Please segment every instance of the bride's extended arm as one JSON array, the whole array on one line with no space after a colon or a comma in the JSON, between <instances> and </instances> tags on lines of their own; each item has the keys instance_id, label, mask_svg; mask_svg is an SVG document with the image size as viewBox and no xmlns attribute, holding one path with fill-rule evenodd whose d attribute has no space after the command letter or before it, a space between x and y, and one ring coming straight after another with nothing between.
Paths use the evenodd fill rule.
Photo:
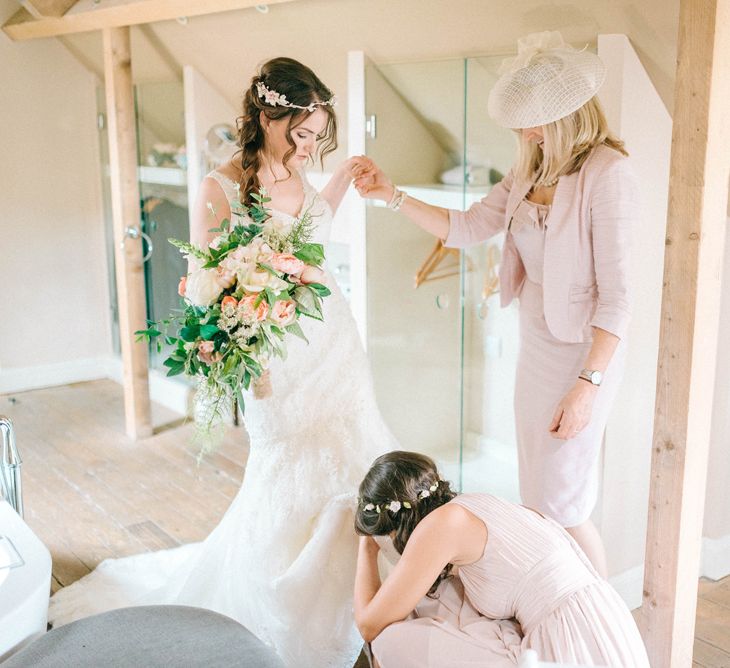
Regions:
<instances>
[{"instance_id":1,"label":"bride's extended arm","mask_svg":"<svg viewBox=\"0 0 730 668\"><path fill-rule=\"evenodd\" d=\"M339 164L329 181L320 194L328 203L334 216L353 178L352 168L355 160L351 158Z\"/></svg>"}]
</instances>

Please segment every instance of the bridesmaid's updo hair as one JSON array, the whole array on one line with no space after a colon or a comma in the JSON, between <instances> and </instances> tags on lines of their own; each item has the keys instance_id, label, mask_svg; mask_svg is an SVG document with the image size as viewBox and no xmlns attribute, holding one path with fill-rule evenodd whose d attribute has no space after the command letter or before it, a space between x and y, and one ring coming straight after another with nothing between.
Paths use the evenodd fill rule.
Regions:
<instances>
[{"instance_id":1,"label":"bridesmaid's updo hair","mask_svg":"<svg viewBox=\"0 0 730 668\"><path fill-rule=\"evenodd\" d=\"M308 67L291 58L280 57L265 62L260 68L259 73L252 78L249 88L245 91L241 116L237 118L237 142L239 149L242 174L239 191L242 203L247 203L252 193L256 193L260 186L257 173L261 166L261 155L264 148L265 134L260 121L260 112L264 113L270 120L278 120L289 117L287 138L291 147L282 159L284 163L294 155L296 148L290 136L291 131L304 121L310 112L305 109L269 105L258 93L257 84L262 83L268 88L285 97L288 102L304 107L316 102L324 102L332 99L333 94ZM320 105L328 116L327 126L316 150L321 164L325 156L337 148L337 130L335 113L332 106Z\"/></svg>"},{"instance_id":2,"label":"bridesmaid's updo hair","mask_svg":"<svg viewBox=\"0 0 730 668\"><path fill-rule=\"evenodd\" d=\"M355 530L359 535L379 536L392 535L395 549L402 554L409 539L419 522L431 512L457 497L449 482L441 480L437 467L432 459L422 454L402 451L394 451L384 454L375 460L359 487L359 501L355 519ZM429 595L433 595L441 581L449 576L453 565L449 563L429 591Z\"/></svg>"}]
</instances>

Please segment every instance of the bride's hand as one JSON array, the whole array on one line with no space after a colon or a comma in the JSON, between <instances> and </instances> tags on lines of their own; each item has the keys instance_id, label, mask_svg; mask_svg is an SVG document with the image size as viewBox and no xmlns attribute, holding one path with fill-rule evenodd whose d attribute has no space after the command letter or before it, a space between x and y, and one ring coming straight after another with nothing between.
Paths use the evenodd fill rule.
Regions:
<instances>
[{"instance_id":1,"label":"bride's hand","mask_svg":"<svg viewBox=\"0 0 730 668\"><path fill-rule=\"evenodd\" d=\"M378 199L388 203L394 194L394 185L385 174L371 159L366 156L358 156L355 160L355 165L352 170L355 176L353 183L358 192L362 197L370 199Z\"/></svg>"}]
</instances>

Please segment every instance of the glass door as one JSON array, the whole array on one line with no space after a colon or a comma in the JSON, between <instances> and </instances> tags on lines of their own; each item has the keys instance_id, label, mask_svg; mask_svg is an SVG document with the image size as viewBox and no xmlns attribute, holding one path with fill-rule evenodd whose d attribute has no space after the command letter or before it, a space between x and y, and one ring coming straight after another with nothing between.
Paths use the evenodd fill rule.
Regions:
<instances>
[{"instance_id":1,"label":"glass door","mask_svg":"<svg viewBox=\"0 0 730 668\"><path fill-rule=\"evenodd\" d=\"M462 296L464 304L462 381L463 385L462 479L464 492L485 491L519 503L519 496L516 441L513 402L515 374L518 349L518 311L515 302L505 309L500 308L498 272L504 238L501 234L483 244L464 250L462 258ZM482 197L508 171L515 159L517 146L513 132L496 125L487 114L487 96L498 77L498 69L504 56L469 58L466 63L465 145L466 165L465 207Z\"/></svg>"},{"instance_id":2,"label":"glass door","mask_svg":"<svg viewBox=\"0 0 730 668\"><path fill-rule=\"evenodd\" d=\"M442 248L435 238L379 203L369 202L366 209L366 248L367 344L379 406L402 449L421 452L434 458L448 479L461 486L462 385L461 380L462 326L461 263L459 253ZM420 199L433 204L461 208L464 194L463 166L465 62L456 60L365 67L366 151L399 187Z\"/></svg>"},{"instance_id":3,"label":"glass door","mask_svg":"<svg viewBox=\"0 0 730 668\"><path fill-rule=\"evenodd\" d=\"M183 86L180 81L139 84L136 88L137 126L142 229L146 236L143 250L148 260L144 263L148 320L159 321L181 307L177 289L180 278L187 273L187 264L178 250L168 242L169 238L189 240L188 198L187 193ZM150 348L150 368L162 369L167 350L158 353L155 343Z\"/></svg>"},{"instance_id":4,"label":"glass door","mask_svg":"<svg viewBox=\"0 0 730 668\"><path fill-rule=\"evenodd\" d=\"M177 249L167 242L170 237L189 239L185 148L184 143L183 90L181 82L144 83L135 87L138 142L139 183L141 206L141 229L146 235L143 239L143 253L147 259L144 264L148 320L159 320L180 307L177 287L179 280L187 271L187 266ZM112 312L113 349L118 355L120 351L115 271L115 256L110 186L109 154L104 90L100 86L97 90L98 123L102 170L102 186L109 272L110 303ZM150 368L162 369L165 352L157 354L156 343L150 347Z\"/></svg>"}]
</instances>

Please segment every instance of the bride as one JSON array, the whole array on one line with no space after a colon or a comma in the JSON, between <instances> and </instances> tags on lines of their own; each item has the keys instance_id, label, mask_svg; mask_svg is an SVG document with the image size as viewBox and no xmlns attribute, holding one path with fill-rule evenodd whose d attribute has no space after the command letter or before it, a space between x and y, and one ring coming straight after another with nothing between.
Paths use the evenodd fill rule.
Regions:
<instances>
[{"instance_id":1,"label":"bride","mask_svg":"<svg viewBox=\"0 0 730 668\"><path fill-rule=\"evenodd\" d=\"M354 492L374 457L395 447L395 441L378 412L367 361L347 304L331 276L326 278L333 295L323 300L324 322L306 318L302 324L310 344L291 336L287 360L270 363L267 391L247 394L245 420L250 439L250 452L241 489L220 523L204 542L105 562L85 578L59 591L52 599L48 618L56 626L100 611L122 606L172 603L210 608L235 619L276 650L287 665L307 668L352 667L363 644L353 622L352 595L358 543L352 529L357 502ZM321 194L308 183L303 167L311 157L321 158L336 148L336 120L332 93L308 67L286 57L266 61L245 93L242 116L238 119L240 152L229 162L204 178L191 220L191 242L206 245L219 218L231 218L231 200L245 201L263 185L272 200L267 204L275 223L286 226L308 209L316 222L313 242L326 243L333 215L351 182L350 161L341 164Z\"/></svg>"}]
</instances>

